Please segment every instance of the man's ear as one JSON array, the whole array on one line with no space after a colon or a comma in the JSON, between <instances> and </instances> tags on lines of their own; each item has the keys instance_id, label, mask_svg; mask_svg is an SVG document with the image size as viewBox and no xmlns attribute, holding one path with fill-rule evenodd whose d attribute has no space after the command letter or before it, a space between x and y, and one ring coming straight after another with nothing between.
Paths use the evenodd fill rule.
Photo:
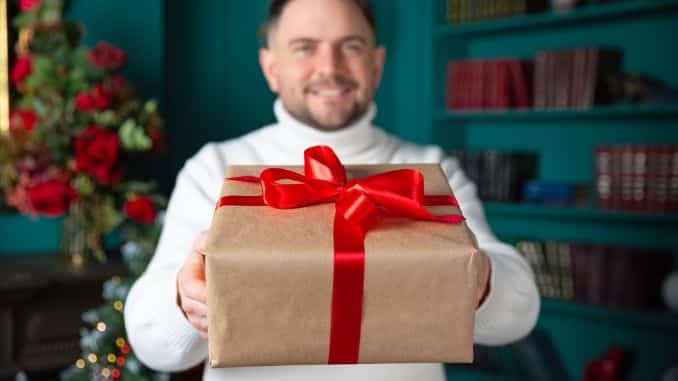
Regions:
<instances>
[{"instance_id":1,"label":"man's ear","mask_svg":"<svg viewBox=\"0 0 678 381\"><path fill-rule=\"evenodd\" d=\"M374 65L375 83L375 87L378 88L381 81L384 66L386 57L386 48L383 46L376 46L374 53Z\"/></svg>"},{"instance_id":2,"label":"man's ear","mask_svg":"<svg viewBox=\"0 0 678 381\"><path fill-rule=\"evenodd\" d=\"M263 73L265 77L271 91L278 94L278 83L276 69L276 60L275 53L270 49L264 48L259 49L259 62Z\"/></svg>"}]
</instances>

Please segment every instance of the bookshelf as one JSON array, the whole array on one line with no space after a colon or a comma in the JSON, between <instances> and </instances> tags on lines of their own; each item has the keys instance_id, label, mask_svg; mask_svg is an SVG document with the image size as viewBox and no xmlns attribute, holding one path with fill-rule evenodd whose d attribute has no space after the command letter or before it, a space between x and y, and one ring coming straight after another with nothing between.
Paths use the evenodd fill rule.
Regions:
<instances>
[{"instance_id":1,"label":"bookshelf","mask_svg":"<svg viewBox=\"0 0 678 381\"><path fill-rule=\"evenodd\" d=\"M678 9L678 2L671 0L656 0L652 1L636 0L630 0L604 5L593 5L583 6L570 13L559 14L550 12L537 15L519 16L487 22L481 22L457 25L449 24L439 25L436 30L436 38L457 37L469 37L486 34L509 33L527 29L542 28L575 27L579 24L593 22L600 22L617 21L621 19L649 15Z\"/></svg>"},{"instance_id":2,"label":"bookshelf","mask_svg":"<svg viewBox=\"0 0 678 381\"><path fill-rule=\"evenodd\" d=\"M442 111L436 114L437 121L442 122L487 121L500 122L556 120L606 120L633 119L637 120L660 119L674 119L678 117L678 106L666 105L617 105L615 106L604 106L588 110L514 110L479 112L456 112Z\"/></svg>"},{"instance_id":3,"label":"bookshelf","mask_svg":"<svg viewBox=\"0 0 678 381\"><path fill-rule=\"evenodd\" d=\"M580 110L526 110L450 112L445 109L446 64L451 60L508 57L531 58L538 50L553 50L586 46L612 46L625 50L624 71L647 74L663 80L673 87L678 86L678 74L675 70L678 56L671 37L678 28L678 0L632 0L586 5L565 14L550 12L463 24L446 23L446 0L428 0L425 10L432 24L419 26L430 38L422 44L423 93L419 106L427 127L416 132L401 131L401 135L426 143L434 142L448 149L502 150L535 151L539 157L538 179L594 185L594 148L601 144L678 143L678 105L623 104ZM629 381L657 379L677 360L670 352L678 340L678 314L665 311L634 311L573 303L544 298L537 329L550 337L570 380L580 379L586 362L602 355L611 345L620 345L635 352ZM675 250L678 245L678 216L647 213L607 211L590 206L575 209L550 206L485 203L485 210L493 230L503 239L512 242L519 240L563 241ZM524 379L524 374L513 365L507 364L502 375L461 366L447 366L449 380L483 380Z\"/></svg>"}]
</instances>

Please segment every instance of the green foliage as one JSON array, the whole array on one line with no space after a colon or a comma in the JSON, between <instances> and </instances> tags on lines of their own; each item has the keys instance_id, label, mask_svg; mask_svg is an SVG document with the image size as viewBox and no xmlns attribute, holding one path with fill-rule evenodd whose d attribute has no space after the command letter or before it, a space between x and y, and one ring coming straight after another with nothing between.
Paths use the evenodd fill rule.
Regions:
<instances>
[{"instance_id":1,"label":"green foliage","mask_svg":"<svg viewBox=\"0 0 678 381\"><path fill-rule=\"evenodd\" d=\"M64 224L65 231L81 232L90 255L103 262L106 258L101 238L110 233L118 234L122 243L122 256L128 271L125 277L115 277L103 284L103 305L83 313L82 319L86 326L81 329L81 357L59 375L62 381L109 380L168 380L168 375L151 371L138 361L127 342L122 312L128 292L135 279L142 274L154 252L161 229L162 211L152 223L127 211L127 203L142 197L150 201L156 211L165 206L166 200L154 191L155 183L127 179L124 165L145 154L149 155L157 142L152 139L148 131L163 128L155 100L143 101L135 96L131 87L117 72L124 60L124 52L106 44L99 44L93 50L80 45L81 28L77 24L61 20L62 0L42 0L36 8L19 14L13 21L14 26L21 29L22 36L31 36L19 57L31 61L26 76L13 85L19 96L12 99L12 125L9 134L0 134L0 188L9 204L23 213L40 215L43 211L31 203L27 195L34 186L59 182L77 195L63 210L68 214ZM29 381L24 373L19 373L16 380ZM56 194L54 202L63 202L62 196Z\"/></svg>"}]
</instances>

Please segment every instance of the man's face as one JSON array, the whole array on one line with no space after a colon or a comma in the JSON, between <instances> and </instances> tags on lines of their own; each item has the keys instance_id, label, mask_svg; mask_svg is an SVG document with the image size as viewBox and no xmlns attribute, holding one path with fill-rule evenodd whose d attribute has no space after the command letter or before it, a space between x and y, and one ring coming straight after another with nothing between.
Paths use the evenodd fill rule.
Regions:
<instances>
[{"instance_id":1,"label":"man's face","mask_svg":"<svg viewBox=\"0 0 678 381\"><path fill-rule=\"evenodd\" d=\"M260 62L271 90L279 95L287 111L300 121L323 130L335 130L346 126L362 116L367 110L373 98L381 76L385 53L384 47L375 47L375 36L368 22L356 4L347 0L292 0L284 9L277 23L269 34L269 48L260 50Z\"/></svg>"}]
</instances>

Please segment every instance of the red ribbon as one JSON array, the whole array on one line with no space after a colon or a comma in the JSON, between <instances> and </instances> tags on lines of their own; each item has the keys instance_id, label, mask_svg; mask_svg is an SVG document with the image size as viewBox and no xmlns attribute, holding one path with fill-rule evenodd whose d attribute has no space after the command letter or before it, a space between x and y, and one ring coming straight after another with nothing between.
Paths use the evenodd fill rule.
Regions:
<instances>
[{"instance_id":1,"label":"red ribbon","mask_svg":"<svg viewBox=\"0 0 678 381\"><path fill-rule=\"evenodd\" d=\"M218 201L217 208L228 205L251 206L269 206L281 209L298 208L316 204L335 202L335 212L333 229L334 249L334 265L329 353L328 364L344 364L357 363L359 354L363 299L365 254L364 245L365 234L384 216L397 216L420 220L433 221L458 224L465 219L460 215L434 215L425 210L424 205L458 205L454 197L448 195L424 196L424 178L420 172L409 169L395 170L358 179L347 181L344 167L330 147L324 146L313 146L304 152L304 175L282 168L269 168L262 171L260 177L248 176L228 178L229 180L261 183L262 191L261 196L224 196Z\"/></svg>"}]
</instances>

